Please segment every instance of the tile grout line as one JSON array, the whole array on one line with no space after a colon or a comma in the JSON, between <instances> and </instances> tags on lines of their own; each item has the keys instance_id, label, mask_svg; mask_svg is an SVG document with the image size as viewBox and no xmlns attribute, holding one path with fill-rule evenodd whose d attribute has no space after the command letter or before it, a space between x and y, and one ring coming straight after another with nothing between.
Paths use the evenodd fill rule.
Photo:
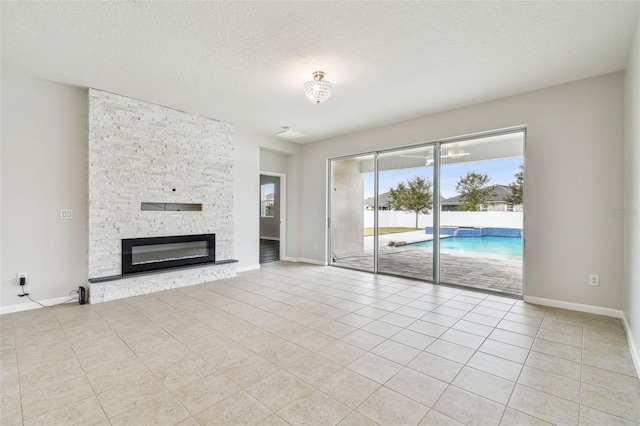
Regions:
<instances>
[{"instance_id":1,"label":"tile grout line","mask_svg":"<svg viewBox=\"0 0 640 426\"><path fill-rule=\"evenodd\" d=\"M191 413L174 394L157 376L134 350L130 348L131 351L147 370L172 397L177 403L189 416L195 420L195 415ZM170 333L164 329L147 315L128 302L126 302L130 308L137 312L141 315L146 318L159 328L164 331L185 348L201 359L200 355L195 353ZM154 296L153 299L164 304L168 304L162 300ZM135 407L122 413L118 414L113 417L135 410L136 407ZM123 343L129 347L127 343L123 341ZM217 371L218 371L215 367L211 366ZM116 335L120 336L116 331ZM202 361L206 363L206 361L202 359Z\"/></svg>"},{"instance_id":2,"label":"tile grout line","mask_svg":"<svg viewBox=\"0 0 640 426\"><path fill-rule=\"evenodd\" d=\"M77 362L79 366L82 371L84 376L92 391L94 397L98 403L106 420L109 421L109 417L108 417L104 408L98 399L97 394L94 387L91 383L88 376L86 371L82 364L79 360L76 350L73 345L69 342L70 347L74 354ZM68 335L66 329L63 326L62 328L64 334L68 342ZM111 329L101 316L98 314L101 320L105 325ZM57 318L59 322L59 318L55 317ZM114 330L115 335L116 334Z\"/></svg>"},{"instance_id":3,"label":"tile grout line","mask_svg":"<svg viewBox=\"0 0 640 426\"><path fill-rule=\"evenodd\" d=\"M210 308L216 309L216 310L231 316L236 321L241 325L244 324L253 328L254 327L275 337L279 337L292 344L306 351L329 361L335 362L318 353L319 348L312 349L307 349L307 346L302 346L296 342L298 340L291 340L293 335L286 338L272 332L257 323L253 323L246 319L245 312L250 312L250 310L246 310L244 306L248 308L255 309L268 314L273 315L285 321L289 321L293 324L296 324L302 327L306 330L303 334L315 331L334 340L334 342L345 342L341 339L352 333L359 330L367 332L379 337L382 341L371 348L365 350L356 360L367 354L378 356L388 361L396 363L393 359L390 359L383 355L379 355L371 352L381 345L389 341L404 345L404 343L393 340L393 337L397 334L404 331L416 332L407 328L419 321L425 321L431 324L438 325L437 323L432 323L426 319L422 319L426 316L432 313L449 317L449 315L455 315L450 317L454 321L451 325L444 327L444 331L437 337L430 336L419 332L418 333L429 339L434 339L423 349L414 348L409 345L405 345L418 351L416 355L406 362L397 363L401 368L382 384L374 381L378 386L377 389L374 393L381 388L384 387L392 391L397 393L410 400L423 405L422 403L410 397L405 395L401 392L387 388L387 384L395 377L399 374L399 372L406 368L415 371L413 368L408 366L418 356L422 353L430 353L425 351L435 343L435 342L440 341L454 345L467 348L465 345L461 345L452 341L442 338L443 335L453 330L460 333L468 333L471 335L481 337L483 341L476 347L468 348L473 350L473 353L465 363L461 363L462 367L456 374L450 382L446 384L445 388L431 407L427 407L428 409L425 416L429 413L447 391L452 387L458 388L477 396L481 398L485 398L489 401L498 402L474 392L459 388L455 385L452 384L460 374L464 368L474 368L468 365L470 359L472 359L478 352L487 353L479 349L489 340L498 342L502 344L511 345L513 344L511 342L507 343L507 341L493 339L491 336L496 330L500 330L505 333L511 333L515 335L526 336L532 339L532 341L527 350L527 356L522 363L517 362L521 365L520 370L510 394L502 412L501 421L506 414L506 411L515 391L515 387L519 385L542 393L549 396L572 402L576 402L574 401L565 399L564 397L558 396L541 391L523 384L518 383L522 375L525 366L533 352L540 353L551 358L556 358L559 360L569 361L574 362L569 359L554 355L547 355L543 352L539 352L533 349L533 346L537 340L543 341L547 341L554 344L563 344L555 340L547 340L537 336L541 330L545 330L553 332L560 332L564 323L567 327L577 325L571 321L569 321L572 317L567 317L552 315L555 311L546 309L541 322L537 328L537 332L535 336L531 336L525 333L522 333L518 331L514 331L507 329L500 328L501 321L508 321L504 317L510 313L518 311L515 307L522 307L516 302L511 304L509 310L504 312L496 324L497 325L489 326L480 322L476 322L475 320L480 318L470 319L465 318L471 313L475 313L479 315L484 315L481 313L473 312L473 309L479 306L482 301L489 300L487 295L471 308L463 308L460 313L464 312L462 316L454 316L459 313L455 311L446 312L445 309L440 309L438 308L460 309L460 307L444 306L448 303L454 301L454 302L467 303L467 302L461 300L457 301L455 299L460 296L462 296L464 292L445 292L434 297L440 297L444 299L434 308L428 310L421 308L416 308L409 306L410 304L420 300L427 295L431 294L438 289L424 287L420 287L419 292L417 287L415 292L411 292L412 286L403 284L395 285L393 280L387 280L379 282L371 282L367 280L351 280L346 278L342 280L330 281L336 284L326 285L324 291L315 291L309 287L315 279L322 279L322 273L315 274L306 274L307 277L304 282L309 284L304 287L300 287L297 292L296 290L291 288L292 284L279 285L277 281L274 281L275 278L267 274L266 278L269 282L267 286L261 285L269 289L270 294L273 294L273 298L266 297L263 292L255 292L256 288L250 289L242 289L235 286L242 286L241 282L237 283L231 280L224 284L225 288L223 292L219 293L208 287L203 287L214 294L231 299L229 304L235 305L233 309L226 310L223 306L218 306L203 302L203 306L205 304ZM344 310L346 313L340 317L336 318L332 316L325 316L321 315L327 322L332 321L342 324L344 324L336 320L350 314L362 315L356 313L359 310L365 309L378 302L390 299L397 301L401 301L402 303L392 311L383 310L387 312L385 316L391 313L396 313L396 315L405 315L401 313L397 313L397 311L407 307L414 309L418 309L427 312L422 316L417 318L412 316L407 316L407 318L411 318L413 321L408 324L401 327L388 337L386 335L380 335L364 329L367 326L378 321L382 323L388 324L392 327L396 327L395 325L383 321L379 318L372 318L364 316L370 320L368 323L359 327L355 327L351 332L338 338L320 331L317 331L318 326L311 325L315 319L307 320L302 320L306 317L303 315L311 316L320 315L315 312L307 309L307 307L301 305L306 302L300 302L300 299L307 299L308 301L337 309L341 308L335 308L336 304L344 304ZM272 303L278 300L279 294L283 293L288 295L288 302L281 302L292 310L298 310L304 313L299 320L303 322L298 322L298 319L290 319L286 317L289 310L282 311L278 314L275 314L271 311L263 310L263 304L253 304L242 298L243 294L233 291L234 287L237 290L248 292L261 298L272 299L268 304ZM143 309L143 305L133 304L126 300L125 304L142 317L150 321L151 324L159 330L164 332L188 351L208 365L211 365L215 371L219 371L224 377L228 377L226 375L205 360L191 348L185 345L184 338L179 338L178 335L174 335L175 331L169 329L165 329L161 324L162 322L157 319L154 315L150 315L150 311ZM587 335L587 327L584 321L584 314L582 317L582 327L581 331L582 343L580 349L580 389L578 405L578 421L582 420L582 395L584 391L584 384L585 386L584 377L586 364L584 364L584 354ZM463 325L462 321L468 321L483 327L488 327L492 329L487 335L471 333L462 329L454 328L458 323ZM118 338L129 351L136 356L137 359L144 364L144 363L140 358L137 352L133 351L132 347L128 345L121 335L114 329L111 323L107 323L100 312L104 313L106 311L94 311L100 318L102 322L110 331L118 336ZM369 288L368 291L361 293L353 292L349 292L354 296L350 299L343 299L347 295L342 293L343 289L346 293L348 287L353 286L348 281L354 281L361 283ZM235 340L236 337L242 335L242 330L237 336L234 331L234 338L230 338L223 330L219 332L204 323L199 322L203 327L207 327L231 341L240 345L255 355L262 356L259 352L244 346L244 342L240 344L241 340ZM66 340L75 356L77 362L79 359L76 350L74 346L68 338L69 336L69 330L62 326L62 320L60 316L56 314L56 318L58 323L65 335ZM184 305L181 301L177 301L177 303L169 306L183 314L189 315L193 315L195 311L190 310L184 306ZM375 295L370 293L374 293L376 287L384 288L388 291L393 291L393 293L388 293L381 298L375 297ZM314 389L330 398L335 400L344 405L341 401L332 397L317 387L305 381L312 389ZM176 291L180 291L180 293L195 300L199 300L196 294L191 294L183 289L176 289ZM260 381L280 371L289 371L275 364L278 368L277 370L264 378L260 378ZM604 413L611 416L623 419L625 418L594 408L593 410ZM238 384L240 390L247 392L251 397L253 399L260 402L247 391L245 387ZM450 358L434 354L431 355L453 362L457 362ZM22 405L22 396L20 380L19 381L20 374L18 374L18 388L20 392L21 402ZM171 391L161 382L163 388L177 400ZM624 375L627 376L623 373L616 373L616 371L604 368L603 371ZM158 377L145 365L145 368L149 371L154 378L159 381ZM546 370L542 370L554 376L557 376L564 379L566 376L558 375L552 372L547 372ZM96 396L94 387L89 380L89 383L93 396ZM161 303L166 304L165 299L154 297L154 299ZM344 419L356 410L347 406L351 410L342 418ZM365 297L360 299L364 303L354 302L352 299L360 297ZM601 389L608 389L607 387L603 387L599 382L594 385ZM338 371L349 368L344 365L337 364L340 368ZM510 359L488 353L489 355L496 356L501 359L511 361ZM84 367L80 364L86 379L88 379ZM339 296L332 296L330 291L334 289L334 293L341 295ZM397 297L405 297L409 299L403 301L400 299L395 298ZM516 321L516 323L529 327L533 327L531 325L523 324ZM526 313L518 312L518 315L529 316ZM255 279L255 286L260 285L258 279ZM493 374L478 370L495 377L500 377ZM552 319L549 323L545 323L544 319ZM279 417L276 412L270 410L271 413ZM24 422L24 410L21 413ZM12 327L15 332L15 324L12 324ZM519 348L522 346L516 345L512 346ZM100 404L105 416L104 409L101 404ZM536 316L532 314L531 318L535 318ZM16 350L16 363L18 362ZM559 329L558 330L554 324L558 325ZM229 376L228 379L235 383ZM187 413L191 413L183 407ZM433 310L440 310L440 312L436 312ZM198 320L195 316L193 320ZM538 369L535 367L531 367L529 368ZM487 307L486 309L495 309ZM156 318L156 320L152 320L151 318ZM182 406L179 400L177 402ZM356 308L356 304L361 306L357 307ZM354 372L355 375L360 373ZM370 394L365 401L371 396ZM258 273L254 276L258 277ZM376 300L376 302L372 302L372 300ZM500 303L495 301L490 300L493 302ZM348 302L352 302L351 306ZM598 369L600 367L592 367ZM359 349L363 350L360 346ZM269 360L265 358L269 363ZM531 416L535 418L537 416ZM124 412L129 412L129 410Z\"/></svg>"}]
</instances>

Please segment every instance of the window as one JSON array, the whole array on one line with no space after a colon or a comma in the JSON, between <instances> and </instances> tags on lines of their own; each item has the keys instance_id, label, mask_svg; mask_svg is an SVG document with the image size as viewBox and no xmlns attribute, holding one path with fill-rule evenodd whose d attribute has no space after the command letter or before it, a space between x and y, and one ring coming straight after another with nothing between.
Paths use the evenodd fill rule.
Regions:
<instances>
[{"instance_id":1,"label":"window","mask_svg":"<svg viewBox=\"0 0 640 426\"><path fill-rule=\"evenodd\" d=\"M521 130L508 130L478 136L429 142L409 146L330 159L328 188L332 188L329 204L328 250L329 264L358 270L404 276L435 282L474 287L512 294L522 294L523 250L523 223L522 204L508 205L504 199L515 187L518 194L522 192L525 132ZM477 281L478 274L492 277L489 286ZM386 211L388 203L381 198L388 197L392 202L390 211ZM378 212L372 208L376 198L380 200ZM517 210L518 213L500 214L508 210Z\"/></svg>"},{"instance_id":2,"label":"window","mask_svg":"<svg viewBox=\"0 0 640 426\"><path fill-rule=\"evenodd\" d=\"M274 217L274 202L275 184L271 183L261 184L261 217Z\"/></svg>"}]
</instances>

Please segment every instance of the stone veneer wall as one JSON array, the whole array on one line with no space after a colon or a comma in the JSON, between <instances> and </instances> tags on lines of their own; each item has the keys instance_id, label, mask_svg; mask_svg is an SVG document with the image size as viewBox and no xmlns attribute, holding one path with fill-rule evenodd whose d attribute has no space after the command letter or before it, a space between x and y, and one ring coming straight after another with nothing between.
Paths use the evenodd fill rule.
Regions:
<instances>
[{"instance_id":1,"label":"stone veneer wall","mask_svg":"<svg viewBox=\"0 0 640 426\"><path fill-rule=\"evenodd\" d=\"M121 274L121 239L176 235L216 233L216 260L231 259L233 250L233 147L232 143L233 125L95 89L89 89L89 144L88 269L89 279ZM206 266L90 284L90 302L94 303L184 286L235 276L235 264ZM141 211L141 202L202 203L202 212Z\"/></svg>"}]
</instances>

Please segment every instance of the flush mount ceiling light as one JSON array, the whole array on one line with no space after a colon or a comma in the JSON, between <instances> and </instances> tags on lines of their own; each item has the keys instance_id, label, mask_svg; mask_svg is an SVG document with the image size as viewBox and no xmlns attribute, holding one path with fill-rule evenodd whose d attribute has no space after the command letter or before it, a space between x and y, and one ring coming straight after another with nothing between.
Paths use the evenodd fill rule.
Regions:
<instances>
[{"instance_id":1,"label":"flush mount ceiling light","mask_svg":"<svg viewBox=\"0 0 640 426\"><path fill-rule=\"evenodd\" d=\"M311 102L318 104L325 102L331 95L331 91L333 86L331 82L324 80L325 73L322 71L316 71L312 74L314 79L305 83L303 87L306 95Z\"/></svg>"}]
</instances>

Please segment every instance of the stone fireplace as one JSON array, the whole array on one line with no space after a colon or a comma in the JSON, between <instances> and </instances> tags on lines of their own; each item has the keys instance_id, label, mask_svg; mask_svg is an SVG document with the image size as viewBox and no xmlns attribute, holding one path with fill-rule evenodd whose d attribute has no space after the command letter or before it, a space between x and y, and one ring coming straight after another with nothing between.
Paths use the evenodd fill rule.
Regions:
<instances>
[{"instance_id":1,"label":"stone fireplace","mask_svg":"<svg viewBox=\"0 0 640 426\"><path fill-rule=\"evenodd\" d=\"M90 302L94 303L212 281L235 276L236 267L231 258L233 247L233 164L232 125L138 100L94 89L89 89L89 131L88 168L89 190L88 223L89 245L88 262Z\"/></svg>"}]
</instances>

